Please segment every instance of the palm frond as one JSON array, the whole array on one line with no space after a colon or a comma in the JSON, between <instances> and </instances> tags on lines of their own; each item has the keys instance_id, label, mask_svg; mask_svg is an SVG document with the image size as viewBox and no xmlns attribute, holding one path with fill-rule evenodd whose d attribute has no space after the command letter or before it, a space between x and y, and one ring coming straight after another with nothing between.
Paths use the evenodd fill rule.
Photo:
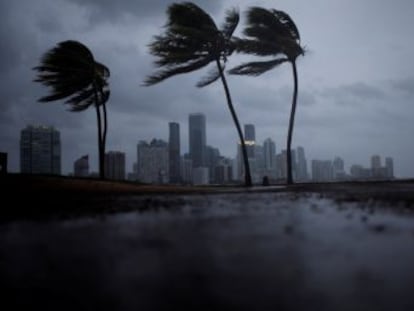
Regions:
<instances>
[{"instance_id":1,"label":"palm frond","mask_svg":"<svg viewBox=\"0 0 414 311\"><path fill-rule=\"evenodd\" d=\"M243 64L233 68L227 72L231 73L229 74L238 75L246 75L257 76L262 74L288 61L290 61L286 58L281 58L269 61L255 62L251 62Z\"/></svg>"},{"instance_id":2,"label":"palm frond","mask_svg":"<svg viewBox=\"0 0 414 311\"><path fill-rule=\"evenodd\" d=\"M240 20L240 16L239 11L235 8L233 8L228 10L227 9L226 14L225 21L221 27L221 31L224 37L228 40L231 38Z\"/></svg>"},{"instance_id":3,"label":"palm frond","mask_svg":"<svg viewBox=\"0 0 414 311\"><path fill-rule=\"evenodd\" d=\"M220 78L220 73L217 67L218 66L215 66L209 71L207 75L202 78L196 85L197 87L201 88L213 83L214 82ZM224 71L224 66L222 66L222 67Z\"/></svg>"},{"instance_id":4,"label":"palm frond","mask_svg":"<svg viewBox=\"0 0 414 311\"><path fill-rule=\"evenodd\" d=\"M280 22L281 23L285 26L285 30L289 33L290 37L294 39L298 42L300 41L300 35L298 29L296 25L289 15L285 12L273 9L272 12Z\"/></svg>"},{"instance_id":5,"label":"palm frond","mask_svg":"<svg viewBox=\"0 0 414 311\"><path fill-rule=\"evenodd\" d=\"M218 31L217 27L214 21L209 14L193 3L189 2L185 2L181 3L176 3L169 6L167 14L168 14L169 20L166 27L170 27L176 25L185 26L194 28L199 29L203 31Z\"/></svg>"},{"instance_id":6,"label":"palm frond","mask_svg":"<svg viewBox=\"0 0 414 311\"><path fill-rule=\"evenodd\" d=\"M284 50L283 50L282 46L277 43L269 41L265 41L252 39L247 39L233 38L232 41L235 48L236 52L240 53L251 54L259 56L271 56L269 55L275 56L279 54L283 54Z\"/></svg>"},{"instance_id":7,"label":"palm frond","mask_svg":"<svg viewBox=\"0 0 414 311\"><path fill-rule=\"evenodd\" d=\"M205 57L205 58L192 62L190 62L184 65L176 66L167 66L167 68L159 71L152 75L151 75L145 79L143 85L148 86L153 85L173 76L180 74L188 73L199 69L207 65L214 60L212 57Z\"/></svg>"},{"instance_id":8,"label":"palm frond","mask_svg":"<svg viewBox=\"0 0 414 311\"><path fill-rule=\"evenodd\" d=\"M46 102L60 100L68 98L65 103L72 106L72 111L80 111L85 109L95 102L96 105L96 99L93 95L95 89L103 89L108 87L107 79L110 75L109 69L101 63L95 61L91 51L86 46L81 43L76 41L68 40L59 43L42 56L40 64L33 68L37 73L37 77L33 80L51 88L50 94L39 99L40 102Z\"/></svg>"}]
</instances>

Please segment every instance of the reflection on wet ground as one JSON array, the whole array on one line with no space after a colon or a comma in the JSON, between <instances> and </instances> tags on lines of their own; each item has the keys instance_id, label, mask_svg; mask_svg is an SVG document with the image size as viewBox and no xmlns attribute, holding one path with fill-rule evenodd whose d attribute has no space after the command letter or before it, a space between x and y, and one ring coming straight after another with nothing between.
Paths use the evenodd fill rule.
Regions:
<instances>
[{"instance_id":1,"label":"reflection on wet ground","mask_svg":"<svg viewBox=\"0 0 414 311\"><path fill-rule=\"evenodd\" d=\"M0 225L0 282L6 303L12 303L12 309L19 307L61 310L91 309L138 310L170 310L174 309L211 310L223 309L252 310L414 310L413 286L414 282L414 214L403 206L394 206L379 202L343 202L322 197L316 194L256 193L237 193L233 194L184 196L128 197L118 199L122 204L145 205L150 208L137 208L140 212L117 213L94 217L37 222L19 221Z\"/></svg>"}]
</instances>

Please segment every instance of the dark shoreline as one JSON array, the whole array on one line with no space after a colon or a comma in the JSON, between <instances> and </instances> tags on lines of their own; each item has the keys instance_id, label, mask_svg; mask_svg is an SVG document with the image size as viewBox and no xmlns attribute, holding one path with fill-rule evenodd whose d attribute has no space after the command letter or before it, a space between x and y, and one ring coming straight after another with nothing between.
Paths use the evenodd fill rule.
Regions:
<instances>
[{"instance_id":1,"label":"dark shoreline","mask_svg":"<svg viewBox=\"0 0 414 311\"><path fill-rule=\"evenodd\" d=\"M0 176L1 199L2 204L0 222L22 219L42 219L100 215L108 213L132 211L143 211L162 208L167 209L182 203L182 196L227 194L267 192L279 193L289 195L293 198L303 195L312 193L341 202L382 202L400 210L409 211L414 211L414 180L371 181L363 182L313 183L294 184L290 186L280 185L273 185L266 187L259 186L248 188L241 186L188 186L166 185L147 185L128 182L108 181L57 176L37 175L9 174ZM134 198L134 203L129 202L129 198Z\"/></svg>"}]
</instances>

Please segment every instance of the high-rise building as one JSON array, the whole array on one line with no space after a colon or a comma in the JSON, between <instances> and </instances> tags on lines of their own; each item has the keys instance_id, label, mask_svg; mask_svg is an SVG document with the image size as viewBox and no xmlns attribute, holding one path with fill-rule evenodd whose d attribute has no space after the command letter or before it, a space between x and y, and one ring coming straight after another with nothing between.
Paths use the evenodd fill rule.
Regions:
<instances>
[{"instance_id":1,"label":"high-rise building","mask_svg":"<svg viewBox=\"0 0 414 311\"><path fill-rule=\"evenodd\" d=\"M303 147L299 146L298 148L297 146L297 166L296 170L297 180L300 181L306 181L308 180L308 176L307 163L305 155L305 151Z\"/></svg>"},{"instance_id":2,"label":"high-rise building","mask_svg":"<svg viewBox=\"0 0 414 311\"><path fill-rule=\"evenodd\" d=\"M333 161L333 169L334 179L337 180L342 180L346 179L346 177L344 165L344 160L340 157L335 157Z\"/></svg>"},{"instance_id":3,"label":"high-rise building","mask_svg":"<svg viewBox=\"0 0 414 311\"><path fill-rule=\"evenodd\" d=\"M209 174L210 182L213 183L215 179L215 169L218 164L220 157L220 152L218 148L215 148L211 146L207 146L206 148L207 158L206 166L207 166L209 170Z\"/></svg>"},{"instance_id":4,"label":"high-rise building","mask_svg":"<svg viewBox=\"0 0 414 311\"><path fill-rule=\"evenodd\" d=\"M208 167L198 167L193 169L193 184L196 185L205 185L209 184L209 171Z\"/></svg>"},{"instance_id":5,"label":"high-rise building","mask_svg":"<svg viewBox=\"0 0 414 311\"><path fill-rule=\"evenodd\" d=\"M282 179L286 179L287 175L287 152L285 149L280 152L282 153L277 154L276 159L277 177L277 178Z\"/></svg>"},{"instance_id":6,"label":"high-rise building","mask_svg":"<svg viewBox=\"0 0 414 311\"><path fill-rule=\"evenodd\" d=\"M381 167L381 157L378 155L373 155L371 158L371 169L373 170L380 169Z\"/></svg>"},{"instance_id":7,"label":"high-rise building","mask_svg":"<svg viewBox=\"0 0 414 311\"><path fill-rule=\"evenodd\" d=\"M81 157L74 162L74 176L77 177L88 177L89 175L89 159L88 155L85 155Z\"/></svg>"},{"instance_id":8,"label":"high-rise building","mask_svg":"<svg viewBox=\"0 0 414 311\"><path fill-rule=\"evenodd\" d=\"M264 142L263 144L264 162L264 168L267 170L275 170L276 168L275 158L276 152L276 146L274 142L271 138L267 138Z\"/></svg>"},{"instance_id":9,"label":"high-rise building","mask_svg":"<svg viewBox=\"0 0 414 311\"><path fill-rule=\"evenodd\" d=\"M140 141L137 147L137 168L138 180L142 182L149 183L163 184L168 182L169 176L169 156L168 145L165 141L161 140L154 139L149 143L144 141Z\"/></svg>"},{"instance_id":10,"label":"high-rise building","mask_svg":"<svg viewBox=\"0 0 414 311\"><path fill-rule=\"evenodd\" d=\"M383 178L385 174L385 169L382 169L381 166L381 157L378 155L373 155L371 158L371 164L372 176L374 179Z\"/></svg>"},{"instance_id":11,"label":"high-rise building","mask_svg":"<svg viewBox=\"0 0 414 311\"><path fill-rule=\"evenodd\" d=\"M312 180L318 182L323 182L332 181L333 179L333 168L332 161L328 160L312 160Z\"/></svg>"},{"instance_id":12,"label":"high-rise building","mask_svg":"<svg viewBox=\"0 0 414 311\"><path fill-rule=\"evenodd\" d=\"M181 171L182 181L187 184L192 184L193 180L193 172L192 161L188 154L185 154L181 159Z\"/></svg>"},{"instance_id":13,"label":"high-rise building","mask_svg":"<svg viewBox=\"0 0 414 311\"><path fill-rule=\"evenodd\" d=\"M21 131L20 146L20 167L21 173L36 174L48 174L61 175L61 150L60 133L52 127L44 126L32 126L30 125Z\"/></svg>"},{"instance_id":14,"label":"high-rise building","mask_svg":"<svg viewBox=\"0 0 414 311\"><path fill-rule=\"evenodd\" d=\"M110 151L105 154L105 176L107 179L118 180L125 180L126 175L125 162L125 153L118 151Z\"/></svg>"},{"instance_id":15,"label":"high-rise building","mask_svg":"<svg viewBox=\"0 0 414 311\"><path fill-rule=\"evenodd\" d=\"M193 168L200 167L206 167L207 156L206 153L206 120L205 115L199 113L189 114L189 152L192 162Z\"/></svg>"},{"instance_id":16,"label":"high-rise building","mask_svg":"<svg viewBox=\"0 0 414 311\"><path fill-rule=\"evenodd\" d=\"M174 122L170 122L169 125L169 183L177 183L181 182L181 178L180 161L181 161L180 154L180 133L179 124Z\"/></svg>"},{"instance_id":17,"label":"high-rise building","mask_svg":"<svg viewBox=\"0 0 414 311\"><path fill-rule=\"evenodd\" d=\"M386 157L385 160L385 165L387 178L394 178L394 171L393 158L389 157Z\"/></svg>"},{"instance_id":18,"label":"high-rise building","mask_svg":"<svg viewBox=\"0 0 414 311\"><path fill-rule=\"evenodd\" d=\"M255 147L256 141L255 132L255 128L253 124L245 124L244 127L244 136L247 154L248 158L254 158L255 156Z\"/></svg>"}]
</instances>

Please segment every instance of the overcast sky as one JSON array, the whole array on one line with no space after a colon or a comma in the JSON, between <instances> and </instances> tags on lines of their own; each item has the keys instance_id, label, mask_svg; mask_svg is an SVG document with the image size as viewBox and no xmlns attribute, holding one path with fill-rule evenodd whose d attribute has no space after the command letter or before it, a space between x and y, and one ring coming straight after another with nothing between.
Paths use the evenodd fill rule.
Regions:
<instances>
[{"instance_id":1,"label":"overcast sky","mask_svg":"<svg viewBox=\"0 0 414 311\"><path fill-rule=\"evenodd\" d=\"M194 86L207 70L171 78L155 86L141 87L144 77L154 71L153 58L148 52L147 46L153 35L159 34L166 20L166 8L175 1L161 0L142 1L129 0L1 0L0 5L0 95L0 151L9 153L9 171L19 171L19 146L20 130L28 124L54 125L61 132L63 161L63 173L71 173L74 160L85 154L90 154L92 170L97 170L97 135L95 111L91 109L80 113L72 113L60 102L41 104L35 101L49 90L32 81L35 75L31 68L37 65L42 54L59 42L70 39L81 41L91 49L96 59L110 67L111 98L108 103L109 127L107 150L119 150L127 153L127 170L131 172L136 156L137 141L155 138L168 139L168 121L180 122L182 153L188 152L188 114L198 112L205 113L207 120L207 143L219 149L224 156L235 157L237 136L226 104L222 86L219 82L201 89ZM297 24L308 53L298 60L299 82L299 95L293 141L293 146L303 146L308 160L317 159L333 159L336 155L344 158L347 170L353 164L369 165L371 154L394 157L395 172L398 177L414 177L414 61L414 40L412 32L414 28L414 0L290 0L270 1L210 0L195 2L212 15L220 26L226 8L237 7L243 15L237 31L238 35L245 24L244 12L249 7L255 5L282 10L288 13ZM228 80L239 119L242 124L251 123L256 126L256 138L260 143L269 136L276 142L278 152L285 147L293 84L290 65L286 64L259 77L241 77L229 76ZM229 59L228 68L239 64L242 59L238 56Z\"/></svg>"}]
</instances>

